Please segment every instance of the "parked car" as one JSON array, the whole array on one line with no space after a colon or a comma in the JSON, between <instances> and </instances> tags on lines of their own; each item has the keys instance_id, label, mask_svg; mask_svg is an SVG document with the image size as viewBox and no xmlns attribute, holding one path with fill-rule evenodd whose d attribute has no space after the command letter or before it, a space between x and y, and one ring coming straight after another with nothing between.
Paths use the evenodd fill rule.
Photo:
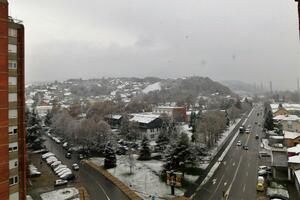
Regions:
<instances>
[{"instance_id":1,"label":"parked car","mask_svg":"<svg viewBox=\"0 0 300 200\"><path fill-rule=\"evenodd\" d=\"M81 160L84 158L83 154L78 154L78 159Z\"/></svg>"},{"instance_id":2,"label":"parked car","mask_svg":"<svg viewBox=\"0 0 300 200\"><path fill-rule=\"evenodd\" d=\"M264 166L259 166L258 169L258 171L261 170L271 171L271 167L267 166L262 165Z\"/></svg>"},{"instance_id":3,"label":"parked car","mask_svg":"<svg viewBox=\"0 0 300 200\"><path fill-rule=\"evenodd\" d=\"M237 144L237 146L241 146L241 141L238 141Z\"/></svg>"},{"instance_id":4,"label":"parked car","mask_svg":"<svg viewBox=\"0 0 300 200\"><path fill-rule=\"evenodd\" d=\"M76 178L74 174L72 173L68 173L63 176L61 178L65 180L74 180Z\"/></svg>"},{"instance_id":5,"label":"parked car","mask_svg":"<svg viewBox=\"0 0 300 200\"><path fill-rule=\"evenodd\" d=\"M283 148L283 144L279 143L276 143L271 146L278 148Z\"/></svg>"},{"instance_id":6,"label":"parked car","mask_svg":"<svg viewBox=\"0 0 300 200\"><path fill-rule=\"evenodd\" d=\"M54 168L60 165L61 163L61 161L56 161L52 163L51 166L53 168Z\"/></svg>"},{"instance_id":7,"label":"parked car","mask_svg":"<svg viewBox=\"0 0 300 200\"><path fill-rule=\"evenodd\" d=\"M56 167L54 169L55 172L60 169L68 167L65 165L61 164Z\"/></svg>"},{"instance_id":8,"label":"parked car","mask_svg":"<svg viewBox=\"0 0 300 200\"><path fill-rule=\"evenodd\" d=\"M265 176L272 173L270 172L272 171L268 171L264 169L260 170L258 172L259 177L260 176Z\"/></svg>"},{"instance_id":9,"label":"parked car","mask_svg":"<svg viewBox=\"0 0 300 200\"><path fill-rule=\"evenodd\" d=\"M62 168L54 172L57 174L57 175L64 171L68 170L67 169L71 170L69 168L65 167L66 168Z\"/></svg>"},{"instance_id":10,"label":"parked car","mask_svg":"<svg viewBox=\"0 0 300 200\"><path fill-rule=\"evenodd\" d=\"M69 182L67 180L57 179L56 181L55 179L54 186L59 186L67 184Z\"/></svg>"},{"instance_id":11,"label":"parked car","mask_svg":"<svg viewBox=\"0 0 300 200\"><path fill-rule=\"evenodd\" d=\"M68 172L72 172L71 169L67 168L63 170L56 175L61 176L64 174Z\"/></svg>"},{"instance_id":12,"label":"parked car","mask_svg":"<svg viewBox=\"0 0 300 200\"><path fill-rule=\"evenodd\" d=\"M259 154L260 157L270 157L271 156L268 152L264 151L260 151Z\"/></svg>"},{"instance_id":13,"label":"parked car","mask_svg":"<svg viewBox=\"0 0 300 200\"><path fill-rule=\"evenodd\" d=\"M66 149L68 148L68 142L64 142L62 146L65 150Z\"/></svg>"},{"instance_id":14,"label":"parked car","mask_svg":"<svg viewBox=\"0 0 300 200\"><path fill-rule=\"evenodd\" d=\"M71 159L72 155L71 157L71 153L68 152L65 156L66 158Z\"/></svg>"},{"instance_id":15,"label":"parked car","mask_svg":"<svg viewBox=\"0 0 300 200\"><path fill-rule=\"evenodd\" d=\"M73 170L77 170L75 171L79 170L79 168L78 164L74 163L72 166Z\"/></svg>"},{"instance_id":16,"label":"parked car","mask_svg":"<svg viewBox=\"0 0 300 200\"><path fill-rule=\"evenodd\" d=\"M54 156L56 155L51 152L49 152L44 154L40 157L43 159L47 159L49 157Z\"/></svg>"},{"instance_id":17,"label":"parked car","mask_svg":"<svg viewBox=\"0 0 300 200\"><path fill-rule=\"evenodd\" d=\"M50 165L54 162L59 160L55 157L53 156L48 158L47 157L46 161L48 165Z\"/></svg>"}]
</instances>

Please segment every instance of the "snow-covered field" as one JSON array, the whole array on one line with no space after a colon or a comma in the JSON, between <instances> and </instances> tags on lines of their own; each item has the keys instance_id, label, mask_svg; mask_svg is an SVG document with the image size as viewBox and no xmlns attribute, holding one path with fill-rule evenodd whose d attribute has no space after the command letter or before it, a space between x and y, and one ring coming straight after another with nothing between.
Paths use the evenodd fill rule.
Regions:
<instances>
[{"instance_id":1,"label":"snow-covered field","mask_svg":"<svg viewBox=\"0 0 300 200\"><path fill-rule=\"evenodd\" d=\"M145 161L140 161L136 160L137 156L138 155L134 155L134 167L130 175L130 169L128 160L128 156L117 156L117 167L112 169L108 169L109 172L135 191L140 196L145 199L149 199L150 195L155 195L159 199L170 197L171 188L164 182L162 182L159 176L161 169L162 171L163 162L155 160ZM103 165L104 161L104 158L100 158L91 158L91 161L98 165ZM175 194L178 196L183 196L184 190L175 189ZM190 177L191 179L195 177Z\"/></svg>"},{"instance_id":2,"label":"snow-covered field","mask_svg":"<svg viewBox=\"0 0 300 200\"><path fill-rule=\"evenodd\" d=\"M42 200L79 200L79 190L74 187L69 187L71 188L66 188L52 191L50 192L44 193L40 195Z\"/></svg>"},{"instance_id":3,"label":"snow-covered field","mask_svg":"<svg viewBox=\"0 0 300 200\"><path fill-rule=\"evenodd\" d=\"M144 89L141 91L146 94L147 94L152 91L162 90L161 89L161 83L160 82L156 82L156 83L149 85Z\"/></svg>"}]
</instances>

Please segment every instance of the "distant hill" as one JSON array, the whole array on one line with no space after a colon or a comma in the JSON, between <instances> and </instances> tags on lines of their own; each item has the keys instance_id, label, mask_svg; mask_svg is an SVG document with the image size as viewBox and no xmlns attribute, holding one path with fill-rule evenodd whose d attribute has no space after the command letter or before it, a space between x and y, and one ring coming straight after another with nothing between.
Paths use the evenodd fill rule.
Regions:
<instances>
[{"instance_id":1,"label":"distant hill","mask_svg":"<svg viewBox=\"0 0 300 200\"><path fill-rule=\"evenodd\" d=\"M255 89L254 86L248 83L242 82L244 81L231 80L227 80L225 81L221 81L221 83L228 87L234 92L241 95L247 94L251 94L250 95L255 93Z\"/></svg>"}]
</instances>

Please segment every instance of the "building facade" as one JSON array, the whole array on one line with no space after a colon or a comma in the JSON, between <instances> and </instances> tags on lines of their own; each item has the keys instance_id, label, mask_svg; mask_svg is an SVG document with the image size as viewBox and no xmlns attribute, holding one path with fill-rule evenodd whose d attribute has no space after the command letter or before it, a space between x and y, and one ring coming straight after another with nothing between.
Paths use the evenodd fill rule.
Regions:
<instances>
[{"instance_id":1,"label":"building facade","mask_svg":"<svg viewBox=\"0 0 300 200\"><path fill-rule=\"evenodd\" d=\"M24 113L25 110L24 103L24 27L21 22L8 16L8 4L7 0L0 0L0 159L0 195L1 199L18 200L26 200L26 151Z\"/></svg>"}]
</instances>

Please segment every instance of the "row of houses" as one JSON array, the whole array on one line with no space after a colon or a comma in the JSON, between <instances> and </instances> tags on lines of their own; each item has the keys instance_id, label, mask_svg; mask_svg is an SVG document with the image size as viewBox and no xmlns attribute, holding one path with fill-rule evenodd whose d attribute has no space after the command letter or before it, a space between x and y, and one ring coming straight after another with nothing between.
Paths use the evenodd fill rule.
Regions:
<instances>
[{"instance_id":1,"label":"row of houses","mask_svg":"<svg viewBox=\"0 0 300 200\"><path fill-rule=\"evenodd\" d=\"M271 163L273 174L273 178L281 180L288 180L294 182L297 189L300 194L300 119L299 115L300 111L300 104L271 104L271 106L274 117L273 117L275 124L279 125L283 131L282 132L276 133L273 131L268 132L268 138L269 146L271 153Z\"/></svg>"}]
</instances>

